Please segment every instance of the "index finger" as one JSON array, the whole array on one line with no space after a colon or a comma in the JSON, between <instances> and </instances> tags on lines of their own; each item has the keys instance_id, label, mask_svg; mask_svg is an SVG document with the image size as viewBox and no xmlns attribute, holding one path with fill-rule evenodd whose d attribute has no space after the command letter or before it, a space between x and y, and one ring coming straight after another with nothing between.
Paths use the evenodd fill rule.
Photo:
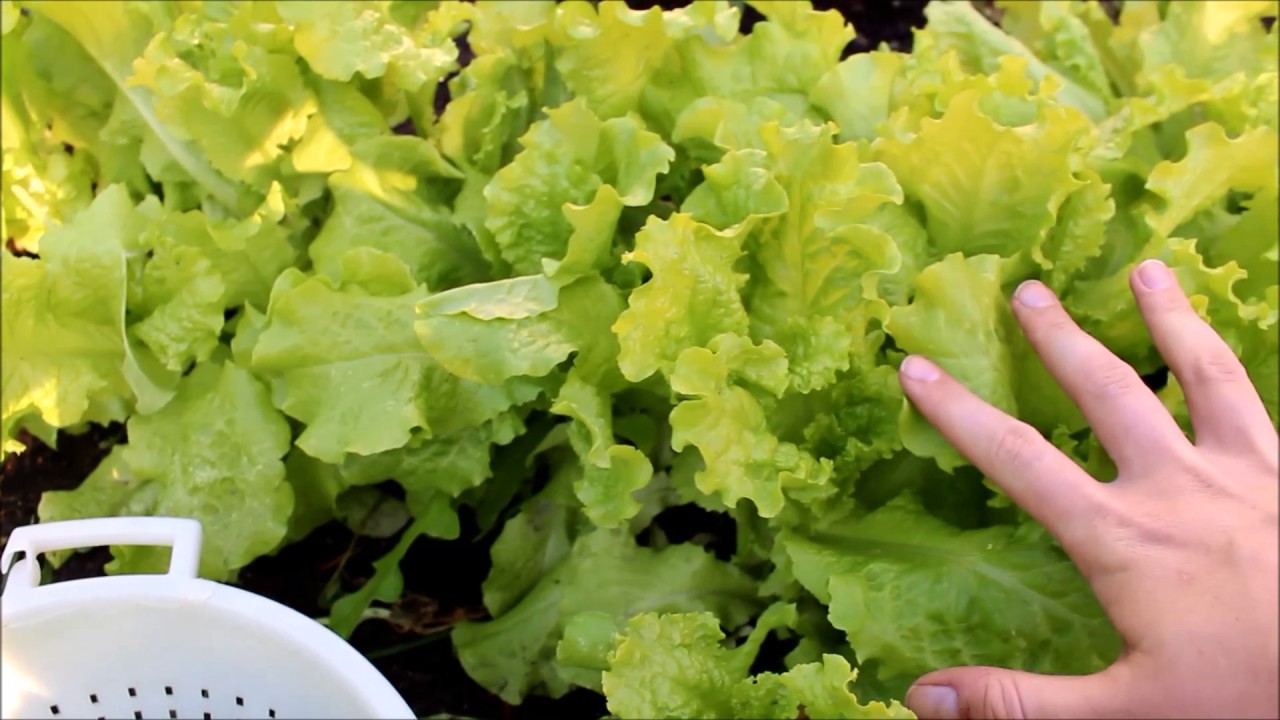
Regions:
<instances>
[{"instance_id":1,"label":"index finger","mask_svg":"<svg viewBox=\"0 0 1280 720\"><path fill-rule=\"evenodd\" d=\"M1010 416L981 399L930 361L918 356L910 356L903 362L900 374L904 391L915 406L951 444L1060 541L1069 554L1076 558L1078 551L1088 547L1090 520L1099 508L1104 487L1045 439L1035 428Z\"/></svg>"}]
</instances>

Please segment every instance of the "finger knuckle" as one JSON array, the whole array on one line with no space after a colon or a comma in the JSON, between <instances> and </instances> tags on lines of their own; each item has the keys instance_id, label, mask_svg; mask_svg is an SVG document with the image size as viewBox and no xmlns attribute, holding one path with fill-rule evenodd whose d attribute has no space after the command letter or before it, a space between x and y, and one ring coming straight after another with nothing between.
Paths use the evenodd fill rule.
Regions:
<instances>
[{"instance_id":1,"label":"finger knuckle","mask_svg":"<svg viewBox=\"0 0 1280 720\"><path fill-rule=\"evenodd\" d=\"M1177 466L1181 471L1181 475L1196 489L1222 495L1222 491L1231 489L1233 483L1224 478L1221 467L1206 458L1187 453L1182 457L1177 458Z\"/></svg>"},{"instance_id":2,"label":"finger knuckle","mask_svg":"<svg viewBox=\"0 0 1280 720\"><path fill-rule=\"evenodd\" d=\"M1123 544L1131 549L1145 552L1155 550L1167 550L1181 547L1186 544L1185 535L1175 526L1171 526L1167 519L1142 513L1127 513L1123 516L1123 524L1119 534Z\"/></svg>"},{"instance_id":3,"label":"finger knuckle","mask_svg":"<svg viewBox=\"0 0 1280 720\"><path fill-rule=\"evenodd\" d=\"M1129 395L1144 386L1135 372L1128 366L1118 362L1106 362L1098 364L1098 370L1092 374L1093 379L1088 388L1088 394L1092 399L1102 401L1109 401Z\"/></svg>"},{"instance_id":4,"label":"finger knuckle","mask_svg":"<svg viewBox=\"0 0 1280 720\"><path fill-rule=\"evenodd\" d=\"M1016 679L1005 675L993 673L985 679L981 696L978 701L976 717L995 719L1000 718L1022 719L1027 717L1023 700Z\"/></svg>"},{"instance_id":5,"label":"finger knuckle","mask_svg":"<svg viewBox=\"0 0 1280 720\"><path fill-rule=\"evenodd\" d=\"M1042 440L1040 433L1026 423L1016 421L994 435L990 453L992 461L996 466L1007 465L1024 465L1033 461L1035 455L1034 450Z\"/></svg>"},{"instance_id":6,"label":"finger knuckle","mask_svg":"<svg viewBox=\"0 0 1280 720\"><path fill-rule=\"evenodd\" d=\"M1205 352L1188 363L1186 385L1208 385L1237 384L1245 379L1245 371L1237 358L1224 348L1221 352Z\"/></svg>"},{"instance_id":7,"label":"finger knuckle","mask_svg":"<svg viewBox=\"0 0 1280 720\"><path fill-rule=\"evenodd\" d=\"M1183 545L1185 539L1176 524L1170 523L1166 513L1144 511L1139 509L1144 506L1138 497L1123 493L1112 493L1110 497L1094 506L1094 521L1105 537L1109 537L1121 556L1134 552L1147 553L1158 550L1166 550Z\"/></svg>"},{"instance_id":8,"label":"finger knuckle","mask_svg":"<svg viewBox=\"0 0 1280 720\"><path fill-rule=\"evenodd\" d=\"M1112 533L1128 525L1128 514L1126 506L1121 503L1113 502L1110 497L1104 496L1095 499L1090 510L1090 525L1105 532Z\"/></svg>"}]
</instances>

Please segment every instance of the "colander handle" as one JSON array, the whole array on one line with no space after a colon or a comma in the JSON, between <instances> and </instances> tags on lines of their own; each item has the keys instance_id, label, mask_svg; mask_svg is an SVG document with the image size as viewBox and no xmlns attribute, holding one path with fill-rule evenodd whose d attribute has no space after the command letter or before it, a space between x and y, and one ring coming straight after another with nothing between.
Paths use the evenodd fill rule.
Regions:
<instances>
[{"instance_id":1,"label":"colander handle","mask_svg":"<svg viewBox=\"0 0 1280 720\"><path fill-rule=\"evenodd\" d=\"M113 545L169 546L172 550L168 575L194 579L197 575L202 541L202 526L194 519L167 517L109 517L65 521L24 526L13 531L0 559L0 573L9 574L4 593L38 587L41 577L37 556L52 551ZM20 552L26 555L11 567L14 555Z\"/></svg>"}]
</instances>

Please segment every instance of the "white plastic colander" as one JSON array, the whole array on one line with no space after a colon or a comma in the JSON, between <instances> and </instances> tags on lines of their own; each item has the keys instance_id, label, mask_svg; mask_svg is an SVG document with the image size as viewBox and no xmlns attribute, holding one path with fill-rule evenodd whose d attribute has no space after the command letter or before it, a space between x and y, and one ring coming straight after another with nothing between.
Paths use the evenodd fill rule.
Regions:
<instances>
[{"instance_id":1,"label":"white plastic colander","mask_svg":"<svg viewBox=\"0 0 1280 720\"><path fill-rule=\"evenodd\" d=\"M197 578L202 530L197 521L176 518L132 517L79 520L28 526L14 530L0 560L0 571L9 573L0 604L2 663L0 667L0 700L3 718L413 718L414 714L392 686L362 655L325 626L277 602L230 586ZM104 545L155 545L172 547L169 571L163 575L120 575L40 585L39 553Z\"/></svg>"}]
</instances>

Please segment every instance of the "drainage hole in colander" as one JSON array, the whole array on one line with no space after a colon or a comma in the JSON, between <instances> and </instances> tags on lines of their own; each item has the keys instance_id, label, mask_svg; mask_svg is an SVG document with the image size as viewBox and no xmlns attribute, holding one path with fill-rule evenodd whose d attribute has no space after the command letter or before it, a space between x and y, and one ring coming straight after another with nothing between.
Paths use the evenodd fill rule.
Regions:
<instances>
[{"instance_id":1,"label":"drainage hole in colander","mask_svg":"<svg viewBox=\"0 0 1280 720\"><path fill-rule=\"evenodd\" d=\"M135 720L141 720L143 716L143 712L139 710L134 712L134 716Z\"/></svg>"},{"instance_id":2,"label":"drainage hole in colander","mask_svg":"<svg viewBox=\"0 0 1280 720\"><path fill-rule=\"evenodd\" d=\"M56 716L60 714L60 710L59 706L55 704L50 706L50 710L51 714Z\"/></svg>"},{"instance_id":3,"label":"drainage hole in colander","mask_svg":"<svg viewBox=\"0 0 1280 720\"><path fill-rule=\"evenodd\" d=\"M165 695L172 696L174 693L173 687L166 685L164 688Z\"/></svg>"},{"instance_id":4,"label":"drainage hole in colander","mask_svg":"<svg viewBox=\"0 0 1280 720\"><path fill-rule=\"evenodd\" d=\"M203 715L204 720L211 720L211 713L207 712L206 711Z\"/></svg>"},{"instance_id":5,"label":"drainage hole in colander","mask_svg":"<svg viewBox=\"0 0 1280 720\"><path fill-rule=\"evenodd\" d=\"M210 697L209 690L207 689L203 689L202 688L201 693L202 698L208 699Z\"/></svg>"},{"instance_id":6,"label":"drainage hole in colander","mask_svg":"<svg viewBox=\"0 0 1280 720\"><path fill-rule=\"evenodd\" d=\"M178 718L177 717L177 713L176 709L170 709L169 712L169 718L174 719Z\"/></svg>"},{"instance_id":7,"label":"drainage hole in colander","mask_svg":"<svg viewBox=\"0 0 1280 720\"><path fill-rule=\"evenodd\" d=\"M128 687L128 695L131 697L136 697L137 693L136 688L132 687Z\"/></svg>"},{"instance_id":8,"label":"drainage hole in colander","mask_svg":"<svg viewBox=\"0 0 1280 720\"><path fill-rule=\"evenodd\" d=\"M95 693L91 693L89 696L90 702L93 704L97 704L99 701L98 695Z\"/></svg>"}]
</instances>

